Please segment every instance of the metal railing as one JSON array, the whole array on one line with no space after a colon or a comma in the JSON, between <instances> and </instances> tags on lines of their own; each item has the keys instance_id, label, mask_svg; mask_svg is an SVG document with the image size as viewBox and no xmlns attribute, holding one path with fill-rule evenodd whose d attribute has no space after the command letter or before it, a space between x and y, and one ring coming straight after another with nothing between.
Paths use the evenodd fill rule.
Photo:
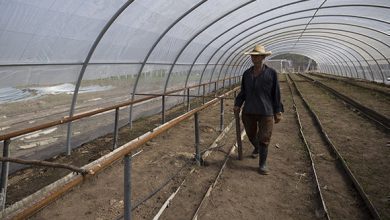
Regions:
<instances>
[{"instance_id":1,"label":"metal railing","mask_svg":"<svg viewBox=\"0 0 390 220\"><path fill-rule=\"evenodd\" d=\"M201 166L202 158L200 148L200 137L199 112L218 103L220 100L222 104L225 98L231 94L235 95L239 87L233 89L221 95L220 95L198 107L183 114L161 125L139 137L123 145L107 155L83 167L82 170L88 171L82 175L70 174L72 177L64 177L60 186L57 186L49 192L43 190L47 195L43 196L39 199L35 196L31 196L32 204L26 206L26 201L24 201L23 210L19 210L15 215L11 210L7 212L3 212L3 217L8 214L14 214L13 218L20 219L27 218L76 186L88 179L120 159L124 158L124 219L131 219L131 161L132 153L139 149L144 144L182 122L194 116L195 130L195 159L197 164ZM224 109L221 103L220 112L221 116L220 118L222 124L224 120Z\"/></svg>"},{"instance_id":2,"label":"metal railing","mask_svg":"<svg viewBox=\"0 0 390 220\"><path fill-rule=\"evenodd\" d=\"M162 110L161 112L162 124L165 124L165 98L179 92L183 91L187 93L187 112L190 112L189 99L190 101L190 89L203 87L203 96L198 96L203 98L203 104L205 104L205 86L213 83L215 91L218 89L218 83L221 82L225 85L225 81L228 81L231 87L233 78L234 83L239 82L239 77L232 77L221 80L187 87L170 91L162 94L143 94L149 96L132 101L128 101L104 108L100 109L96 109L73 115L72 117L66 116L62 118L31 127L8 133L0 136L0 141L3 141L3 150L2 154L3 158L7 158L11 157L10 152L10 147L11 139L19 136L37 131L59 125L72 122L78 120L96 115L105 112L111 111L115 109L115 115L113 145L112 149L115 150L117 146L119 123L119 112L120 108L132 105L156 98L162 97ZM0 210L4 210L6 199L7 186L9 171L9 161L3 161L2 164L0 184ZM221 104L221 123L223 123L223 107ZM236 93L237 88L233 90ZM221 129L224 125L220 125ZM66 152L70 152L68 148Z\"/></svg>"}]
</instances>

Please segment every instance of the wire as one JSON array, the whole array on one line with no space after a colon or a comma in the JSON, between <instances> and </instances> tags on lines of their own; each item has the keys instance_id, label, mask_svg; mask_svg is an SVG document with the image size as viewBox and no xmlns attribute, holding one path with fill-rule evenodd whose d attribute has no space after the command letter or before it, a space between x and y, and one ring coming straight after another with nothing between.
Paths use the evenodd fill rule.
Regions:
<instances>
[{"instance_id":1,"label":"wire","mask_svg":"<svg viewBox=\"0 0 390 220\"><path fill-rule=\"evenodd\" d=\"M179 175L180 172L192 162L193 161L187 161L176 173L169 178L159 187L153 191L147 196L143 199L137 202L131 209L132 211L152 197L158 192L162 189L172 180ZM119 220L123 219L124 216L122 214L121 216L116 219Z\"/></svg>"}]
</instances>

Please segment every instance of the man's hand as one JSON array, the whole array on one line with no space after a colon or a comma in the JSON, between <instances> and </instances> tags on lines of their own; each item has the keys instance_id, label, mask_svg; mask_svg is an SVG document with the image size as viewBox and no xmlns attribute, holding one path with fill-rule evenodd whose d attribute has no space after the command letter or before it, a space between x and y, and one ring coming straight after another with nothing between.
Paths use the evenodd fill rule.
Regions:
<instances>
[{"instance_id":1,"label":"man's hand","mask_svg":"<svg viewBox=\"0 0 390 220\"><path fill-rule=\"evenodd\" d=\"M282 119L282 114L280 111L278 114L277 112L274 116L274 118L275 124L279 123Z\"/></svg>"},{"instance_id":2,"label":"man's hand","mask_svg":"<svg viewBox=\"0 0 390 220\"><path fill-rule=\"evenodd\" d=\"M234 106L233 110L234 112L238 112L239 114L241 107L237 106Z\"/></svg>"}]
</instances>

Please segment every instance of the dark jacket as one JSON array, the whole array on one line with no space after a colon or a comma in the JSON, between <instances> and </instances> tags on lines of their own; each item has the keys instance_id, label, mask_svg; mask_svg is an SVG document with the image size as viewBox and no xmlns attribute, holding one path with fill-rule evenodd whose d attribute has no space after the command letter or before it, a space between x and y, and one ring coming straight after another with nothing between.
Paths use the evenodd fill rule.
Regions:
<instances>
[{"instance_id":1,"label":"dark jacket","mask_svg":"<svg viewBox=\"0 0 390 220\"><path fill-rule=\"evenodd\" d=\"M271 116L275 114L280 112L284 112L283 105L281 101L281 97L279 84L277 78L277 74L275 70L265 65L265 67L262 73L255 78L252 74L253 70L253 66L246 70L243 75L241 85L241 90L235 100L235 106L241 107L245 101L245 104L243 109L243 113L248 114L256 114L266 116Z\"/></svg>"}]
</instances>

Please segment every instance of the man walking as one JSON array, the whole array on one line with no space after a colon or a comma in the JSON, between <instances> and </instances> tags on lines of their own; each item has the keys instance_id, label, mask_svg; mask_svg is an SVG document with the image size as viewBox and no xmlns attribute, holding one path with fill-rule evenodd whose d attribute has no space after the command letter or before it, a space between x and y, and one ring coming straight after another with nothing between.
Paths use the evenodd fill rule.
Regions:
<instances>
[{"instance_id":1,"label":"man walking","mask_svg":"<svg viewBox=\"0 0 390 220\"><path fill-rule=\"evenodd\" d=\"M246 70L242 76L241 89L235 100L234 111L239 112L242 105L245 102L243 109L242 118L246 133L250 141L254 147L251 157L256 158L260 153L259 162L259 173L264 175L268 174L268 169L266 165L266 161L268 153L268 146L272 135L273 123L278 123L282 118L283 106L281 100L280 90L276 71L264 64L264 60L267 56L271 55L271 51L266 51L264 46L256 45L253 50L245 53L247 55L251 55L253 66Z\"/></svg>"}]
</instances>

